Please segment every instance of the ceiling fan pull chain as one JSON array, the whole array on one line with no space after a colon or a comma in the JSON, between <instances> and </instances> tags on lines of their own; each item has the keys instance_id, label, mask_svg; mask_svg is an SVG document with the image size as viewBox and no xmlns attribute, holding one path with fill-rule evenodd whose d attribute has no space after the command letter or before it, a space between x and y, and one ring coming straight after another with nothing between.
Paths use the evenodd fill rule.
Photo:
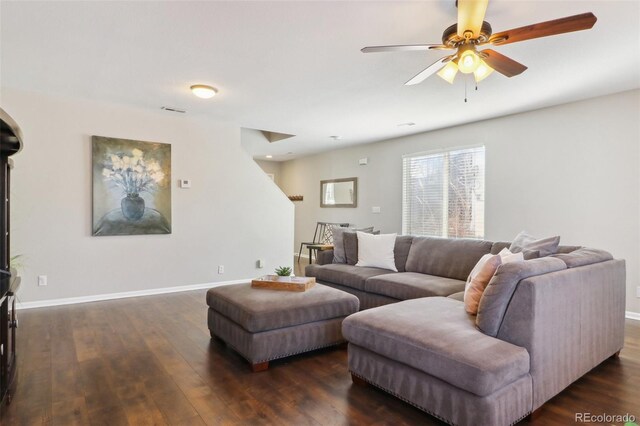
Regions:
<instances>
[{"instance_id":1,"label":"ceiling fan pull chain","mask_svg":"<svg viewBox=\"0 0 640 426\"><path fill-rule=\"evenodd\" d=\"M467 103L467 82L466 77L464 81L465 93L464 102Z\"/></svg>"}]
</instances>

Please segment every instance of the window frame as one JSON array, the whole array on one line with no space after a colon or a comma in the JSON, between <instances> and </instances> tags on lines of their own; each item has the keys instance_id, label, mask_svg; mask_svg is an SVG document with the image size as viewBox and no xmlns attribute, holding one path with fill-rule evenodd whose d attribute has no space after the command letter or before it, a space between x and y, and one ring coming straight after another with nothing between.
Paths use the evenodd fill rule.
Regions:
<instances>
[{"instance_id":1,"label":"window frame","mask_svg":"<svg viewBox=\"0 0 640 426\"><path fill-rule=\"evenodd\" d=\"M477 144L447 147L411 153L402 155L402 192L401 211L402 231L403 235L407 235L409 225L406 219L405 211L407 195L407 186L408 180L406 176L405 164L407 159L421 157L434 156L440 154L447 154L447 161L444 162L443 169L443 175L448 177L443 180L443 184L449 185L449 171L450 163L448 155L452 152L458 151L471 150L482 148L484 160L482 181L483 189L483 203L486 203L486 169L487 149L484 143ZM448 206L443 213L442 230L441 235L418 235L422 236L446 238L458 238L481 239L485 238L485 217L486 205L483 204L482 213L482 235L473 237L457 237L448 235L448 216L449 204L448 191L443 191L443 206Z\"/></svg>"}]
</instances>

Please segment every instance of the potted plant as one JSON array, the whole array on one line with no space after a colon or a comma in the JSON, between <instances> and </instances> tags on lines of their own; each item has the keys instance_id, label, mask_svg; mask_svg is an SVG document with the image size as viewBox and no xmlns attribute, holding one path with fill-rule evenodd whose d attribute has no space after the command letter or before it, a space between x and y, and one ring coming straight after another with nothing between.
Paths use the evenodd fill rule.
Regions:
<instances>
[{"instance_id":1,"label":"potted plant","mask_svg":"<svg viewBox=\"0 0 640 426\"><path fill-rule=\"evenodd\" d=\"M291 279L290 278L292 274L292 267L281 266L277 268L274 270L278 280L286 281Z\"/></svg>"}]
</instances>

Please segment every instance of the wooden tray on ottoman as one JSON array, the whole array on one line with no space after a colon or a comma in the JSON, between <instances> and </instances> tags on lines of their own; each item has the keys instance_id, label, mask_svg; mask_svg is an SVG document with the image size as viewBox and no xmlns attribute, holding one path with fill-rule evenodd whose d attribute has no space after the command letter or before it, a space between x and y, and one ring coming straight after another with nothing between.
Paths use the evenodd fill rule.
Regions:
<instances>
[{"instance_id":1,"label":"wooden tray on ottoman","mask_svg":"<svg viewBox=\"0 0 640 426\"><path fill-rule=\"evenodd\" d=\"M315 277L292 277L288 276L266 275L252 280L251 285L254 288L259 288L286 291L303 292L315 286L316 284Z\"/></svg>"}]
</instances>

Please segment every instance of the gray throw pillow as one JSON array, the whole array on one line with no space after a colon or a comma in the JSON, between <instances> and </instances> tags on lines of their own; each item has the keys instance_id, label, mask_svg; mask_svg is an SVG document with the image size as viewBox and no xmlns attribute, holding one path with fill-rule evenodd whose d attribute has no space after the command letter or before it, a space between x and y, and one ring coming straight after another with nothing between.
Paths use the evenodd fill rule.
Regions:
<instances>
[{"instance_id":1,"label":"gray throw pillow","mask_svg":"<svg viewBox=\"0 0 640 426\"><path fill-rule=\"evenodd\" d=\"M524 252L528 251L533 252L537 251L540 258L557 253L560 240L560 236L557 236L540 239L532 236L525 231L522 231L516 236L509 249L512 253Z\"/></svg>"},{"instance_id":2,"label":"gray throw pillow","mask_svg":"<svg viewBox=\"0 0 640 426\"><path fill-rule=\"evenodd\" d=\"M344 232L353 232L353 230L345 227L333 227L332 229L333 247L334 245L333 254L333 259L332 263L346 264L346 255L344 245Z\"/></svg>"}]
</instances>

